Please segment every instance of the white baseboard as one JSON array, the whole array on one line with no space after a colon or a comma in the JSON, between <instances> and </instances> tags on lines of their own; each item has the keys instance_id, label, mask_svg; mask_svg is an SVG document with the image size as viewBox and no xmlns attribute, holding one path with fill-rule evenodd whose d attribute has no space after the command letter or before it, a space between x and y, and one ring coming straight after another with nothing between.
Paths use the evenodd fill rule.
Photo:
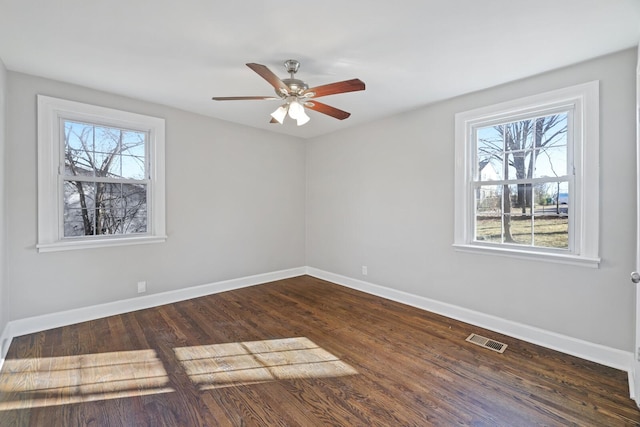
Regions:
<instances>
[{"instance_id":1,"label":"white baseboard","mask_svg":"<svg viewBox=\"0 0 640 427\"><path fill-rule=\"evenodd\" d=\"M310 267L295 268L196 286L183 289L144 296L60 312L11 321L7 325L0 338L1 353L0 369L13 337L41 331L53 328L143 309L269 282L299 276L305 274L358 290L419 308L529 342L617 369L632 372L633 353L607 347L538 328L412 294Z\"/></svg>"},{"instance_id":2,"label":"white baseboard","mask_svg":"<svg viewBox=\"0 0 640 427\"><path fill-rule=\"evenodd\" d=\"M633 353L611 348L516 322L423 297L336 274L307 266L306 271L308 275L348 287L432 312L502 334L588 360L623 371L631 372L633 359Z\"/></svg>"},{"instance_id":3,"label":"white baseboard","mask_svg":"<svg viewBox=\"0 0 640 427\"><path fill-rule=\"evenodd\" d=\"M14 337L31 333L91 320L176 302L222 292L298 276L305 274L305 267L291 269L261 274L185 288L171 291L148 295L75 309L21 319L9 322L9 336Z\"/></svg>"},{"instance_id":4,"label":"white baseboard","mask_svg":"<svg viewBox=\"0 0 640 427\"><path fill-rule=\"evenodd\" d=\"M0 371L3 365L9 348L13 337L11 333L11 324L9 321L5 327L0 336Z\"/></svg>"}]
</instances>

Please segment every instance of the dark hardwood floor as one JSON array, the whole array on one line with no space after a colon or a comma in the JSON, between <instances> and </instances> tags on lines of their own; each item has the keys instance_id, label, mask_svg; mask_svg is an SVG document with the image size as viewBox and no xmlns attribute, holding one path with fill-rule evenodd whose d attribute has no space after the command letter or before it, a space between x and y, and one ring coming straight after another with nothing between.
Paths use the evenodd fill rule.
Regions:
<instances>
[{"instance_id":1,"label":"dark hardwood floor","mask_svg":"<svg viewBox=\"0 0 640 427\"><path fill-rule=\"evenodd\" d=\"M426 426L430 425L517 426L609 426L640 425L640 412L629 397L626 373L520 341L424 311L309 277L303 276L14 338L0 376L0 426ZM464 341L473 332L509 345L503 355Z\"/></svg>"}]
</instances>

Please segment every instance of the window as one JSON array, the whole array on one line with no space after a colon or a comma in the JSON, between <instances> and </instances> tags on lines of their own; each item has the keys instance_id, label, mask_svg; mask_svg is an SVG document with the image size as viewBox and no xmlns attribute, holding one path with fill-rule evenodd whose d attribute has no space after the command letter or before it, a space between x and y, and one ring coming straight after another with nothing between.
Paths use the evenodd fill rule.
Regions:
<instances>
[{"instance_id":1,"label":"window","mask_svg":"<svg viewBox=\"0 0 640 427\"><path fill-rule=\"evenodd\" d=\"M599 186L598 165L599 140L598 81L457 114L456 121L455 231L454 246L461 250L549 260L597 267L599 262L598 253L598 190Z\"/></svg>"},{"instance_id":2,"label":"window","mask_svg":"<svg viewBox=\"0 0 640 427\"><path fill-rule=\"evenodd\" d=\"M164 119L38 95L38 247L39 252L106 246L161 242L165 240L164 198Z\"/></svg>"}]
</instances>

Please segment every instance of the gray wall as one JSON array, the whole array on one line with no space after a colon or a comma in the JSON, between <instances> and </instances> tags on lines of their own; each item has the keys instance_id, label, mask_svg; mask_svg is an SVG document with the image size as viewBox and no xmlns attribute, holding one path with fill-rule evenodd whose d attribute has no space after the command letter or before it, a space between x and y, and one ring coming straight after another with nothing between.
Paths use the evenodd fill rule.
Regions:
<instances>
[{"instance_id":1,"label":"gray wall","mask_svg":"<svg viewBox=\"0 0 640 427\"><path fill-rule=\"evenodd\" d=\"M1 59L0 62L0 335L3 332L9 320L9 313L8 292L6 262L6 232L7 228L6 213L6 186L7 188L5 155L6 149L6 85L6 69ZM0 352L4 349L0 348Z\"/></svg>"},{"instance_id":2,"label":"gray wall","mask_svg":"<svg viewBox=\"0 0 640 427\"><path fill-rule=\"evenodd\" d=\"M16 319L135 297L137 281L146 280L151 293L306 265L448 303L618 349L632 351L634 331L634 291L627 277L635 262L635 78L636 53L633 49L517 82L460 97L363 126L307 141L268 133L156 105L18 73L7 72L6 151L5 188L5 218L0 211L0 224L6 225L6 281L0 275L0 322ZM593 80L601 81L601 173L600 254L604 262L597 269L456 252L452 247L453 234L454 116L457 112ZM36 249L36 97L38 93L166 118L167 133L167 243L161 244L38 254ZM361 265L368 265L369 276L361 276ZM9 318L7 313L7 291L11 299ZM0 71L0 96L5 92Z\"/></svg>"},{"instance_id":3,"label":"gray wall","mask_svg":"<svg viewBox=\"0 0 640 427\"><path fill-rule=\"evenodd\" d=\"M584 340L627 351L633 351L634 333L634 290L629 281L629 272L634 268L635 236L635 85L636 50L631 49L591 61L487 90L463 96L353 129L312 140L307 147L307 265L316 268L433 299ZM603 261L598 269L457 252L452 247L453 239L454 113L593 80L600 80L600 150L601 170L600 255ZM361 276L362 265L368 266L368 277Z\"/></svg>"},{"instance_id":4,"label":"gray wall","mask_svg":"<svg viewBox=\"0 0 640 427\"><path fill-rule=\"evenodd\" d=\"M256 130L178 110L13 72L8 72L7 164L7 222L10 226L7 233L8 279L11 300L10 315L11 320L129 298L137 295L136 281L147 281L148 294L296 267L304 266L305 176L305 147L298 139ZM166 118L167 243L48 253L38 253L35 248L37 232L36 188L36 93Z\"/></svg>"}]
</instances>

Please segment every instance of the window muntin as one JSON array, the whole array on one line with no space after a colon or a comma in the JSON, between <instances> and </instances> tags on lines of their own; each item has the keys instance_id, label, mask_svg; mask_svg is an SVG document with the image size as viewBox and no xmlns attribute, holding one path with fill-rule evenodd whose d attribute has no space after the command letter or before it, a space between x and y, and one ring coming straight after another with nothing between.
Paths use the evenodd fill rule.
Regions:
<instances>
[{"instance_id":1,"label":"window muntin","mask_svg":"<svg viewBox=\"0 0 640 427\"><path fill-rule=\"evenodd\" d=\"M38 237L37 250L41 252L161 242L165 240L164 119L45 96L38 94Z\"/></svg>"}]
</instances>

